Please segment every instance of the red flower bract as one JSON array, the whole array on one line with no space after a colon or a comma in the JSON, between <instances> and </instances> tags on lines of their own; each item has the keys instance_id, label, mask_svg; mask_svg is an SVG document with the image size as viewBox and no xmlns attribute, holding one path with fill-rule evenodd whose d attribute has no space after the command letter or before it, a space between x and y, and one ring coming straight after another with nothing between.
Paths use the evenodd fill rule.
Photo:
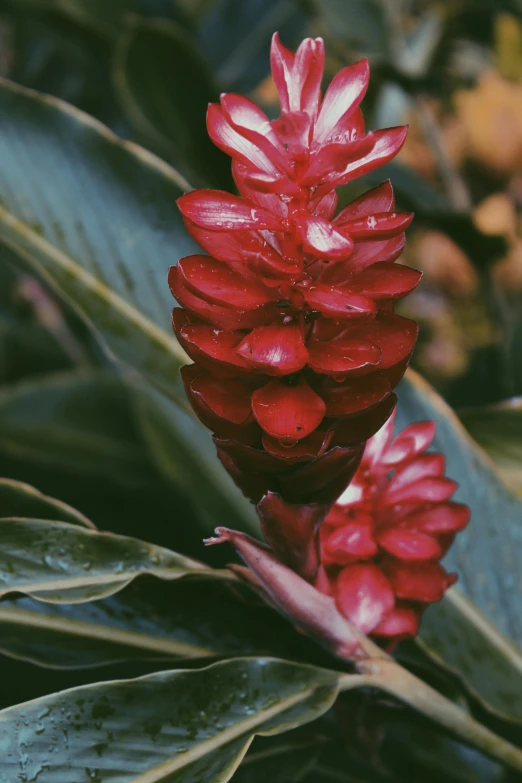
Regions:
<instances>
[{"instance_id":1,"label":"red flower bract","mask_svg":"<svg viewBox=\"0 0 522 783\"><path fill-rule=\"evenodd\" d=\"M420 617L427 604L440 599L457 577L446 572L439 562L451 544L456 533L468 523L469 508L450 500L457 484L444 476L444 459L442 455L425 451L435 436L434 422L423 422L409 425L393 440L393 414L380 431L368 441L359 467L351 484L327 516L320 530L321 565L316 582L319 589L333 596L340 612L363 632L388 643L416 635Z\"/></svg>"},{"instance_id":2,"label":"red flower bract","mask_svg":"<svg viewBox=\"0 0 522 783\"><path fill-rule=\"evenodd\" d=\"M272 74L280 96L281 117L272 123L257 105L239 95L222 95L220 104L208 107L207 128L214 143L232 157L232 171L240 196L205 188L187 193L177 201L188 231L208 254L182 258L169 274L170 287L182 309L174 310L174 328L181 344L196 364L183 374L187 393L197 415L214 433L220 460L246 495L264 506L259 511L268 528L269 493L280 495L282 502L300 505L319 504L323 512L304 515L318 524L356 470L365 441L384 424L396 404L393 388L406 369L417 335L417 324L393 313L394 303L419 283L420 272L394 263L404 246L404 232L413 215L395 212L392 186L386 181L336 213L337 203L335 188L377 168L395 156L405 140L405 127L366 133L359 105L368 86L369 70L365 59L338 72L321 100L324 48L322 39L305 39L295 54L284 47L275 34L271 54ZM315 531L308 531L308 547ZM309 555L296 558L311 563Z\"/></svg>"}]
</instances>

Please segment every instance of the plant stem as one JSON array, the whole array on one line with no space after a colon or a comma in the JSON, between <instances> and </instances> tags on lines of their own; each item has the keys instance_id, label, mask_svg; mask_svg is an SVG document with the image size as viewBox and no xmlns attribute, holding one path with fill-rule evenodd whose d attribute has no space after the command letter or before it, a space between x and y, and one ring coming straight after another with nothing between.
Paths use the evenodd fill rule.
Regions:
<instances>
[{"instance_id":1,"label":"plant stem","mask_svg":"<svg viewBox=\"0 0 522 783\"><path fill-rule=\"evenodd\" d=\"M394 696L450 731L488 756L512 768L522 772L522 751L482 725L458 706L402 667L391 658L385 659L381 658L375 659L368 658L356 662L357 671L370 676L375 686ZM351 675L342 675L340 689L345 690L354 687L350 681Z\"/></svg>"}]
</instances>

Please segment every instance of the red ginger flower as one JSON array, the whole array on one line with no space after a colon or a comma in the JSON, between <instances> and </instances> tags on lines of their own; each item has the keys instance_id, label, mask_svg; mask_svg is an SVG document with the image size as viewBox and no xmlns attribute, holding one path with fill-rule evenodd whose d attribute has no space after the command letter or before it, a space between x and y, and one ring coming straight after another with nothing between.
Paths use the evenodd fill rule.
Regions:
<instances>
[{"instance_id":1,"label":"red ginger flower","mask_svg":"<svg viewBox=\"0 0 522 783\"><path fill-rule=\"evenodd\" d=\"M333 596L339 611L361 631L378 639L392 642L416 635L421 614L429 603L440 600L449 586L456 580L456 574L448 574L439 562L456 535L469 521L469 508L449 500L458 485L444 475L444 458L442 454L426 451L435 436L435 423L430 421L411 424L393 439L393 414L382 429L368 441L359 469L350 485L329 513L320 530L321 566L316 583L320 590Z\"/></svg>"},{"instance_id":2,"label":"red ginger flower","mask_svg":"<svg viewBox=\"0 0 522 783\"><path fill-rule=\"evenodd\" d=\"M421 273L394 263L404 246L404 232L413 215L394 212L394 195L389 181L371 190L335 215L338 199L334 189L388 162L404 144L406 127L366 133L359 105L368 85L369 71L366 59L341 70L320 99L325 50L321 39L305 39L294 56L274 35L271 56L272 73L280 96L281 117L272 123L256 104L239 95L222 95L220 105L209 105L207 127L213 142L232 157L232 171L240 196L216 190L196 189L177 201L189 233L209 255L193 255L182 259L169 273L170 288L183 309L174 309L173 320L178 339L195 364L181 370L187 393L196 414L213 431L219 457L245 495L257 503L266 536L279 556L303 572L314 572L308 545L328 509L354 474L365 442L387 419L397 401L392 391L407 366L417 335L417 324L394 314L393 303L417 286ZM308 538L305 554L302 539Z\"/></svg>"}]
</instances>

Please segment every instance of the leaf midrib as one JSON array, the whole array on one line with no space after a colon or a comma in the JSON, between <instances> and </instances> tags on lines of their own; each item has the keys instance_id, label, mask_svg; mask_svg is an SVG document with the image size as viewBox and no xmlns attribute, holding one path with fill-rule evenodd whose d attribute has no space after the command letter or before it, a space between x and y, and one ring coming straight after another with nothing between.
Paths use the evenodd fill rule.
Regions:
<instances>
[{"instance_id":1,"label":"leaf midrib","mask_svg":"<svg viewBox=\"0 0 522 783\"><path fill-rule=\"evenodd\" d=\"M187 358L185 353L174 338L154 323L142 312L130 304L122 297L83 268L70 256L56 247L17 218L4 207L0 206L0 223L13 231L35 250L44 255L55 265L71 275L88 290L116 311L174 357L178 363L186 363ZM27 258L27 253L23 247L15 243L17 251ZM34 264L34 259L29 258L29 263Z\"/></svg>"},{"instance_id":2,"label":"leaf midrib","mask_svg":"<svg viewBox=\"0 0 522 783\"><path fill-rule=\"evenodd\" d=\"M214 650L196 645L119 629L114 627L68 619L55 618L24 610L0 607L0 622L5 621L12 622L41 630L48 630L75 636L110 642L140 649L163 653L180 658L193 658L213 656L219 654ZM0 641L0 650L2 645Z\"/></svg>"}]
</instances>

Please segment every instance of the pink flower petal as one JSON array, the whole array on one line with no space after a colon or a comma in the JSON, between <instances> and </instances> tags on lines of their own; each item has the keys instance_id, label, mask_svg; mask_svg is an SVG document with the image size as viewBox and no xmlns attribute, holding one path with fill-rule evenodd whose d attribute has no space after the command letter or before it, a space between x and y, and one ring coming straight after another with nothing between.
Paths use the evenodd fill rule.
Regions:
<instances>
[{"instance_id":1,"label":"pink flower petal","mask_svg":"<svg viewBox=\"0 0 522 783\"><path fill-rule=\"evenodd\" d=\"M413 213L384 212L382 213L376 213L363 217L359 217L352 220L346 220L341 223L338 221L334 222L337 227L342 228L342 233L349 236L355 241L361 241L385 238L391 238L401 233L410 225L413 218Z\"/></svg>"},{"instance_id":2,"label":"pink flower petal","mask_svg":"<svg viewBox=\"0 0 522 783\"><path fill-rule=\"evenodd\" d=\"M368 191L358 198L347 205L336 217L334 222L342 226L344 222L367 216L376 213L392 211L395 203L393 189L390 180L387 180L378 186Z\"/></svg>"},{"instance_id":3,"label":"pink flower petal","mask_svg":"<svg viewBox=\"0 0 522 783\"><path fill-rule=\"evenodd\" d=\"M350 280L349 286L353 290L378 301L401 298L412 291L420 281L422 273L410 267L400 264L392 264L388 262L376 262Z\"/></svg>"},{"instance_id":4,"label":"pink flower petal","mask_svg":"<svg viewBox=\"0 0 522 783\"><path fill-rule=\"evenodd\" d=\"M217 104L210 104L207 113L207 127L209 135L215 145L235 159L254 167L275 178L280 177L280 171L261 149L250 140L233 128L226 116L222 107Z\"/></svg>"},{"instance_id":5,"label":"pink flower petal","mask_svg":"<svg viewBox=\"0 0 522 783\"><path fill-rule=\"evenodd\" d=\"M324 525L321 531L322 558L327 566L334 564L341 565L346 565L362 560L367 560L374 557L379 550L373 535L373 519L370 514L360 513L341 526L336 528L332 531L323 533Z\"/></svg>"},{"instance_id":6,"label":"pink flower petal","mask_svg":"<svg viewBox=\"0 0 522 783\"><path fill-rule=\"evenodd\" d=\"M252 277L242 277L228 266L207 256L195 255L181 259L178 264L178 268L185 285L190 291L212 303L226 307L236 308L240 310L252 310L266 304L277 297Z\"/></svg>"},{"instance_id":7,"label":"pink flower petal","mask_svg":"<svg viewBox=\"0 0 522 783\"><path fill-rule=\"evenodd\" d=\"M469 521L470 517L470 511L468 507L462 504L451 502L444 502L429 508L424 508L412 512L400 520L400 527L416 530L435 535L457 532L465 527Z\"/></svg>"},{"instance_id":8,"label":"pink flower petal","mask_svg":"<svg viewBox=\"0 0 522 783\"><path fill-rule=\"evenodd\" d=\"M352 374L363 374L379 364L381 360L381 352L378 346L368 340L359 339L348 339L330 343L318 342L309 342L307 346L309 351L309 357L308 364L315 372L328 375L342 380Z\"/></svg>"},{"instance_id":9,"label":"pink flower petal","mask_svg":"<svg viewBox=\"0 0 522 783\"><path fill-rule=\"evenodd\" d=\"M347 165L343 172L339 173L334 172L319 189L319 193L323 189L335 187L345 184L372 171L392 159L399 152L405 141L407 132L406 126L375 131L374 135L375 143L371 151L365 156Z\"/></svg>"},{"instance_id":10,"label":"pink flower petal","mask_svg":"<svg viewBox=\"0 0 522 783\"><path fill-rule=\"evenodd\" d=\"M237 353L244 358L249 365L269 375L280 376L287 375L299 371L306 365L308 358L308 352L304 344L301 330L296 326L272 325L253 330L237 347Z\"/></svg>"},{"instance_id":11,"label":"pink flower petal","mask_svg":"<svg viewBox=\"0 0 522 783\"><path fill-rule=\"evenodd\" d=\"M431 562L413 563L404 563L398 560L389 560L383 566L397 598L423 602L432 602L440 600L448 588L455 580L454 575L448 574L440 564Z\"/></svg>"},{"instance_id":12,"label":"pink flower petal","mask_svg":"<svg viewBox=\"0 0 522 783\"><path fill-rule=\"evenodd\" d=\"M393 527L381 531L376 536L379 546L390 554L399 559L409 561L434 560L440 558L442 551L440 546L435 538L427 534L410 530Z\"/></svg>"},{"instance_id":13,"label":"pink flower petal","mask_svg":"<svg viewBox=\"0 0 522 783\"><path fill-rule=\"evenodd\" d=\"M317 428L323 419L326 407L323 401L310 387L304 379L300 378L294 385L288 385L278 380L273 381L255 391L252 396L252 409L256 419L264 431L269 435L282 442L292 444L306 437Z\"/></svg>"},{"instance_id":14,"label":"pink flower petal","mask_svg":"<svg viewBox=\"0 0 522 783\"><path fill-rule=\"evenodd\" d=\"M405 244L405 235L403 234L391 239L374 242L365 241L355 243L352 253L347 261L327 266L321 276L321 282L336 284L350 284L355 274L361 273L366 268L378 262L390 263L396 260L401 254Z\"/></svg>"},{"instance_id":15,"label":"pink flower petal","mask_svg":"<svg viewBox=\"0 0 522 783\"><path fill-rule=\"evenodd\" d=\"M304 216L295 220L296 230L306 252L318 257L324 257L332 260L348 258L353 248L353 241L339 232L329 221L317 216Z\"/></svg>"},{"instance_id":16,"label":"pink flower petal","mask_svg":"<svg viewBox=\"0 0 522 783\"><path fill-rule=\"evenodd\" d=\"M321 38L314 39L308 38L301 43L295 55L281 43L276 32L272 38L271 57L271 65L273 78L279 93L282 111L290 112L306 111L310 116L316 116L320 95L320 87L323 73L324 61L324 44Z\"/></svg>"},{"instance_id":17,"label":"pink flower petal","mask_svg":"<svg viewBox=\"0 0 522 783\"><path fill-rule=\"evenodd\" d=\"M386 616L394 608L395 600L390 583L380 568L372 564L358 564L348 566L341 571L334 586L334 595L339 611L360 630L366 634L372 631Z\"/></svg>"},{"instance_id":18,"label":"pink flower petal","mask_svg":"<svg viewBox=\"0 0 522 783\"><path fill-rule=\"evenodd\" d=\"M383 458L383 463L387 465L393 465L405 459L420 453L429 447L435 436L436 424L432 421L425 421L411 424L404 428L392 442Z\"/></svg>"},{"instance_id":19,"label":"pink flower petal","mask_svg":"<svg viewBox=\"0 0 522 783\"><path fill-rule=\"evenodd\" d=\"M235 196L224 191L204 189L198 189L185 194L178 199L177 203L182 215L198 226L216 231L262 229L281 230L283 226L281 219L262 207L254 206L241 197Z\"/></svg>"},{"instance_id":20,"label":"pink flower petal","mask_svg":"<svg viewBox=\"0 0 522 783\"><path fill-rule=\"evenodd\" d=\"M279 170L289 173L292 168L292 163L283 145L280 141L265 113L254 103L247 98L236 94L222 94L221 99L221 104L229 121L235 130L258 147L271 161Z\"/></svg>"},{"instance_id":21,"label":"pink flower petal","mask_svg":"<svg viewBox=\"0 0 522 783\"><path fill-rule=\"evenodd\" d=\"M208 322L212 323L223 329L249 329L264 324L274 323L283 320L273 302L252 310L235 310L230 307L223 307L213 304L191 292L185 285L178 266L169 268L169 286L174 296L181 306Z\"/></svg>"},{"instance_id":22,"label":"pink flower petal","mask_svg":"<svg viewBox=\"0 0 522 783\"><path fill-rule=\"evenodd\" d=\"M320 145L331 139L339 130L338 126L342 126L342 121L345 116L350 114L358 106L365 94L369 81L369 70L368 61L364 59L341 70L332 80L325 94L314 130L314 144Z\"/></svg>"},{"instance_id":23,"label":"pink flower petal","mask_svg":"<svg viewBox=\"0 0 522 783\"><path fill-rule=\"evenodd\" d=\"M331 381L321 387L320 393L327 406L326 416L339 417L356 415L370 409L379 404L392 392L387 380L379 374L373 374L368 376L346 381L342 384Z\"/></svg>"},{"instance_id":24,"label":"pink flower petal","mask_svg":"<svg viewBox=\"0 0 522 783\"><path fill-rule=\"evenodd\" d=\"M344 171L347 165L370 153L375 143L375 136L370 132L361 138L337 143L331 143L320 146L311 158L309 167L304 175L298 179L302 186L316 185L333 172L338 171Z\"/></svg>"},{"instance_id":25,"label":"pink flower petal","mask_svg":"<svg viewBox=\"0 0 522 783\"><path fill-rule=\"evenodd\" d=\"M373 301L365 296L343 287L318 283L310 286L306 284L296 284L296 288L300 290L306 301L314 310L318 310L321 314L329 318L343 320L370 316L377 312L377 307Z\"/></svg>"},{"instance_id":26,"label":"pink flower petal","mask_svg":"<svg viewBox=\"0 0 522 783\"><path fill-rule=\"evenodd\" d=\"M417 635L419 628L419 612L411 607L405 606L396 606L373 630L373 635L388 638L392 638L397 641L406 638L412 638Z\"/></svg>"}]
</instances>

